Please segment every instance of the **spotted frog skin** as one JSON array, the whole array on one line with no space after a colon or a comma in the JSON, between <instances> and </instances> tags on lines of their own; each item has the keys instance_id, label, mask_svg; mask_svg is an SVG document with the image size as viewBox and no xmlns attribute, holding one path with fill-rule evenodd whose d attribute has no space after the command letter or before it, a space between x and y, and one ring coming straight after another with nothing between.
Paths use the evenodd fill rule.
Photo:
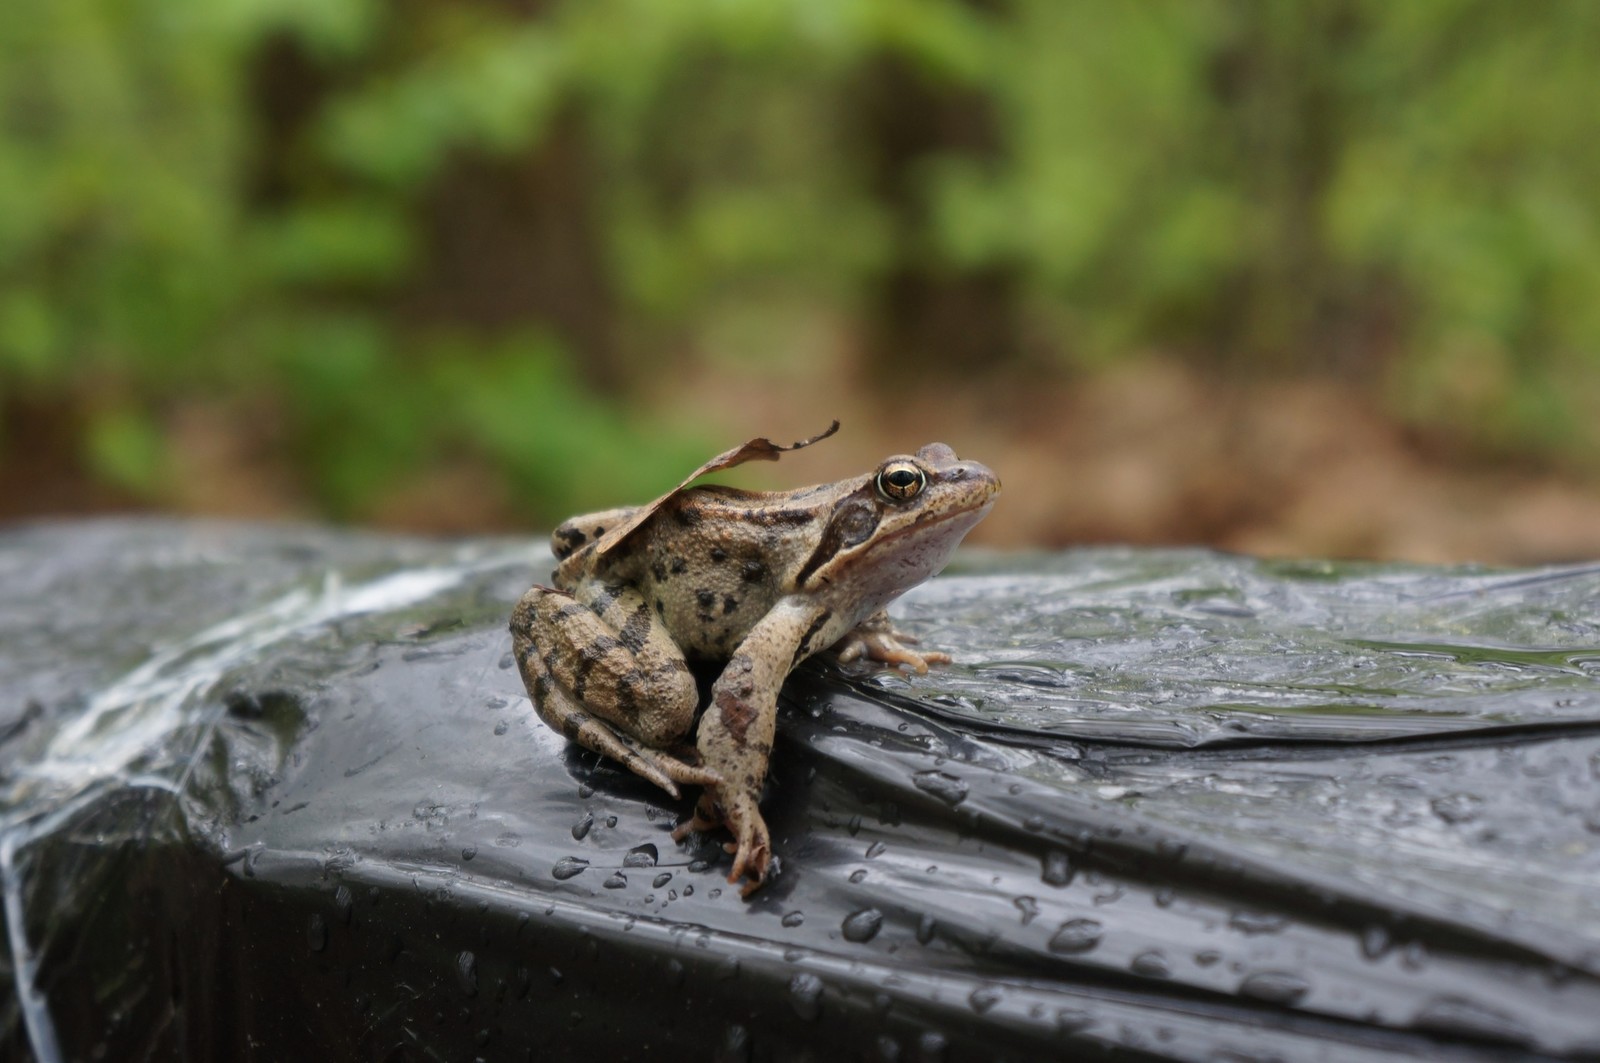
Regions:
<instances>
[{"instance_id":1,"label":"spotted frog skin","mask_svg":"<svg viewBox=\"0 0 1600 1063\"><path fill-rule=\"evenodd\" d=\"M989 511L1001 487L994 473L937 442L885 461L872 473L833 483L771 493L690 484L707 473L810 445L838 430L836 423L816 437L786 447L758 438L715 457L654 502L575 517L556 529L551 540L558 563L549 586L536 585L518 602L510 621L515 657L535 709L546 723L587 749L614 758L675 797L682 783L704 787L695 816L677 829L674 838L726 824L733 836L730 884L746 880L746 895L766 881L772 858L769 832L757 808L773 742L778 691L788 673L810 654L835 646L843 659L864 657L922 672L948 655L911 649L882 612L889 601L938 572L965 534ZM694 722L699 696L686 659L726 661L699 724L693 750L681 747Z\"/></svg>"}]
</instances>

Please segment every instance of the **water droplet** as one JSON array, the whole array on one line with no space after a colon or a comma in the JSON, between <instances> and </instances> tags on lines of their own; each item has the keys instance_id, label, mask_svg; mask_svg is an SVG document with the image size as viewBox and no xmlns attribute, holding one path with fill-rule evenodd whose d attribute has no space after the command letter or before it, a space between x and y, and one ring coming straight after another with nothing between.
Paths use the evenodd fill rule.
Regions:
<instances>
[{"instance_id":1,"label":"water droplet","mask_svg":"<svg viewBox=\"0 0 1600 1063\"><path fill-rule=\"evenodd\" d=\"M1042 817L1036 814L1028 816L1024 821L1023 825L1025 829L1031 832L1038 832L1042 830L1044 826L1044 821Z\"/></svg>"},{"instance_id":2,"label":"water droplet","mask_svg":"<svg viewBox=\"0 0 1600 1063\"><path fill-rule=\"evenodd\" d=\"M673 877L671 872L661 872L655 876L652 882L652 888L659 889L664 887Z\"/></svg>"},{"instance_id":3,"label":"water droplet","mask_svg":"<svg viewBox=\"0 0 1600 1063\"><path fill-rule=\"evenodd\" d=\"M721 1049L715 1056L719 1063L741 1063L750 1059L750 1034L744 1026L735 1024L726 1028L723 1035Z\"/></svg>"},{"instance_id":4,"label":"water droplet","mask_svg":"<svg viewBox=\"0 0 1600 1063\"><path fill-rule=\"evenodd\" d=\"M883 920L882 912L875 908L867 908L853 913L846 917L840 926L845 940L857 943L865 943L875 937L881 928Z\"/></svg>"},{"instance_id":5,"label":"water droplet","mask_svg":"<svg viewBox=\"0 0 1600 1063\"><path fill-rule=\"evenodd\" d=\"M1052 952L1068 954L1086 952L1095 948L1101 941L1103 934L1103 926L1098 920L1086 918L1075 918L1063 923L1049 941L1047 946Z\"/></svg>"},{"instance_id":6,"label":"water droplet","mask_svg":"<svg viewBox=\"0 0 1600 1063\"><path fill-rule=\"evenodd\" d=\"M820 1000L825 987L821 978L814 974L802 972L795 975L790 979L789 988L792 1007L799 1017L808 1021L815 1021L821 1014Z\"/></svg>"},{"instance_id":7,"label":"water droplet","mask_svg":"<svg viewBox=\"0 0 1600 1063\"><path fill-rule=\"evenodd\" d=\"M559 881L564 881L572 878L584 871L588 866L588 860L577 857L567 856L557 861L552 870L553 877Z\"/></svg>"},{"instance_id":8,"label":"water droplet","mask_svg":"<svg viewBox=\"0 0 1600 1063\"><path fill-rule=\"evenodd\" d=\"M979 985L969 995L969 1003L973 1010L980 1014L984 1014L1002 999L1002 993L998 987L991 985Z\"/></svg>"},{"instance_id":9,"label":"water droplet","mask_svg":"<svg viewBox=\"0 0 1600 1063\"><path fill-rule=\"evenodd\" d=\"M354 902L352 893L346 885L341 884L335 889L334 900L335 907L341 922L347 925L350 923L353 912L353 906Z\"/></svg>"},{"instance_id":10,"label":"water droplet","mask_svg":"<svg viewBox=\"0 0 1600 1063\"><path fill-rule=\"evenodd\" d=\"M627 887L627 880L621 871L614 871L603 883L603 887L607 889L621 889Z\"/></svg>"},{"instance_id":11,"label":"water droplet","mask_svg":"<svg viewBox=\"0 0 1600 1063\"><path fill-rule=\"evenodd\" d=\"M586 783L583 783L578 786L577 794L580 799L587 799L593 795L594 791L593 787Z\"/></svg>"},{"instance_id":12,"label":"water droplet","mask_svg":"<svg viewBox=\"0 0 1600 1063\"><path fill-rule=\"evenodd\" d=\"M475 954L470 951L462 951L457 955L455 967L458 986L466 997L474 997L477 993L478 985Z\"/></svg>"},{"instance_id":13,"label":"water droplet","mask_svg":"<svg viewBox=\"0 0 1600 1063\"><path fill-rule=\"evenodd\" d=\"M796 910L786 913L781 920L781 925L787 928L793 928L802 925L804 921L804 917L802 912Z\"/></svg>"},{"instance_id":14,"label":"water droplet","mask_svg":"<svg viewBox=\"0 0 1600 1063\"><path fill-rule=\"evenodd\" d=\"M901 1048L898 1041L887 1035L879 1035L875 1040L875 1048L876 1058L884 1063L898 1063L901 1056Z\"/></svg>"},{"instance_id":15,"label":"water droplet","mask_svg":"<svg viewBox=\"0 0 1600 1063\"><path fill-rule=\"evenodd\" d=\"M461 851L461 857L463 861L471 861L477 854L478 850L476 846L466 846Z\"/></svg>"},{"instance_id":16,"label":"water droplet","mask_svg":"<svg viewBox=\"0 0 1600 1063\"><path fill-rule=\"evenodd\" d=\"M853 837L859 833L862 825L862 817L858 814L851 817L846 826L847 832Z\"/></svg>"},{"instance_id":17,"label":"water droplet","mask_svg":"<svg viewBox=\"0 0 1600 1063\"><path fill-rule=\"evenodd\" d=\"M583 840L590 832L595 822L592 814L587 812L571 827L571 834L574 840Z\"/></svg>"},{"instance_id":18,"label":"water droplet","mask_svg":"<svg viewBox=\"0 0 1600 1063\"><path fill-rule=\"evenodd\" d=\"M865 853L865 859L872 859L884 853L887 849L886 844L881 841L874 841L868 848Z\"/></svg>"},{"instance_id":19,"label":"water droplet","mask_svg":"<svg viewBox=\"0 0 1600 1063\"><path fill-rule=\"evenodd\" d=\"M943 1035L936 1032L929 1031L921 1034L918 1040L918 1050L921 1063L940 1063L944 1059L948 1043L947 1038Z\"/></svg>"},{"instance_id":20,"label":"water droplet","mask_svg":"<svg viewBox=\"0 0 1600 1063\"><path fill-rule=\"evenodd\" d=\"M1309 982L1292 973L1280 971L1260 971L1247 976L1240 984L1238 992L1242 996L1282 1005L1293 1005L1300 1001L1310 990Z\"/></svg>"},{"instance_id":21,"label":"water droplet","mask_svg":"<svg viewBox=\"0 0 1600 1063\"><path fill-rule=\"evenodd\" d=\"M319 913L315 913L310 916L307 931L307 942L311 951L320 952L326 947L328 938L327 924L323 916Z\"/></svg>"},{"instance_id":22,"label":"water droplet","mask_svg":"<svg viewBox=\"0 0 1600 1063\"><path fill-rule=\"evenodd\" d=\"M1459 792L1433 799L1430 803L1431 809L1439 818L1453 825L1473 822L1480 814L1483 804L1483 799L1470 793Z\"/></svg>"},{"instance_id":23,"label":"water droplet","mask_svg":"<svg viewBox=\"0 0 1600 1063\"><path fill-rule=\"evenodd\" d=\"M1135 973L1149 977L1168 977L1171 973L1169 964L1164 955L1158 950L1147 950L1134 957L1130 964L1130 969Z\"/></svg>"},{"instance_id":24,"label":"water droplet","mask_svg":"<svg viewBox=\"0 0 1600 1063\"><path fill-rule=\"evenodd\" d=\"M969 789L967 782L960 778L943 772L930 770L916 773L912 778L913 784L919 789L952 806L960 803L967 797Z\"/></svg>"},{"instance_id":25,"label":"water droplet","mask_svg":"<svg viewBox=\"0 0 1600 1063\"><path fill-rule=\"evenodd\" d=\"M509 731L509 723L505 720L499 720L493 728L493 734L497 736L503 736Z\"/></svg>"},{"instance_id":26,"label":"water droplet","mask_svg":"<svg viewBox=\"0 0 1600 1063\"><path fill-rule=\"evenodd\" d=\"M1197 965L1203 968L1209 967L1214 965L1221 960L1222 955L1218 950L1212 949L1204 949L1194 954L1194 960Z\"/></svg>"},{"instance_id":27,"label":"water droplet","mask_svg":"<svg viewBox=\"0 0 1600 1063\"><path fill-rule=\"evenodd\" d=\"M1168 838L1160 838L1156 843L1156 851L1158 855L1175 862L1183 860L1188 847L1186 842Z\"/></svg>"},{"instance_id":28,"label":"water droplet","mask_svg":"<svg viewBox=\"0 0 1600 1063\"><path fill-rule=\"evenodd\" d=\"M1393 940L1387 929L1380 925L1374 924L1363 929L1360 938L1360 948L1363 956L1370 961L1377 961L1393 947Z\"/></svg>"},{"instance_id":29,"label":"water droplet","mask_svg":"<svg viewBox=\"0 0 1600 1063\"><path fill-rule=\"evenodd\" d=\"M867 871L864 869L857 869L848 876L848 881L853 884L858 884L864 880L867 876Z\"/></svg>"},{"instance_id":30,"label":"water droplet","mask_svg":"<svg viewBox=\"0 0 1600 1063\"><path fill-rule=\"evenodd\" d=\"M1230 915L1229 922L1230 927L1248 935L1279 933L1288 926L1288 920L1281 916L1267 913L1240 911L1235 911Z\"/></svg>"},{"instance_id":31,"label":"water droplet","mask_svg":"<svg viewBox=\"0 0 1600 1063\"><path fill-rule=\"evenodd\" d=\"M1089 1013L1081 1010L1069 1008L1062 1008L1056 1012L1056 1024L1059 1031L1066 1034L1073 1033L1086 1028L1093 1023L1093 1016Z\"/></svg>"},{"instance_id":32,"label":"water droplet","mask_svg":"<svg viewBox=\"0 0 1600 1063\"><path fill-rule=\"evenodd\" d=\"M1025 926L1032 922L1039 912L1039 907L1036 899L1030 896L1020 896L1013 899L1013 904L1021 914L1021 923Z\"/></svg>"},{"instance_id":33,"label":"water droplet","mask_svg":"<svg viewBox=\"0 0 1600 1063\"><path fill-rule=\"evenodd\" d=\"M1072 882L1075 872L1068 853L1060 850L1053 849L1047 851L1043 857L1042 879L1046 884L1056 887L1064 887Z\"/></svg>"},{"instance_id":34,"label":"water droplet","mask_svg":"<svg viewBox=\"0 0 1600 1063\"><path fill-rule=\"evenodd\" d=\"M934 938L937 927L937 921L930 915L924 913L919 920L915 936L920 944L926 945Z\"/></svg>"},{"instance_id":35,"label":"water droplet","mask_svg":"<svg viewBox=\"0 0 1600 1063\"><path fill-rule=\"evenodd\" d=\"M655 845L647 843L629 850L623 859L622 864L623 868L651 868L655 866L658 860L659 853Z\"/></svg>"},{"instance_id":36,"label":"water droplet","mask_svg":"<svg viewBox=\"0 0 1600 1063\"><path fill-rule=\"evenodd\" d=\"M669 986L674 987L681 986L685 978L686 972L684 965L677 958L669 958L664 965L665 975L665 980Z\"/></svg>"},{"instance_id":37,"label":"water droplet","mask_svg":"<svg viewBox=\"0 0 1600 1063\"><path fill-rule=\"evenodd\" d=\"M726 981L737 977L740 971L740 962L738 958L733 956L725 956L717 965L714 971L714 976L719 980Z\"/></svg>"}]
</instances>

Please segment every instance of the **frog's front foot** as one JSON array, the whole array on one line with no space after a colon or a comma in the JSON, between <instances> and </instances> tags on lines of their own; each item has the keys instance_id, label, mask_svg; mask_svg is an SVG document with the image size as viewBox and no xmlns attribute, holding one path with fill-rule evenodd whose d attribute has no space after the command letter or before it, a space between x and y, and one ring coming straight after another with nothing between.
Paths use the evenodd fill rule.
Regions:
<instances>
[{"instance_id":1,"label":"frog's front foot","mask_svg":"<svg viewBox=\"0 0 1600 1063\"><path fill-rule=\"evenodd\" d=\"M921 651L911 648L919 641L908 634L895 630L886 613L880 612L860 623L836 644L839 661L846 663L862 658L884 663L896 668L904 664L919 674L926 674L930 664L951 662L951 655L936 651Z\"/></svg>"},{"instance_id":2,"label":"frog's front foot","mask_svg":"<svg viewBox=\"0 0 1600 1063\"><path fill-rule=\"evenodd\" d=\"M727 880L731 884L737 884L746 879L741 889L741 896L748 897L765 883L773 865L770 836L754 795L741 795L724 804L716 798L712 788L707 788L692 817L673 831L674 840L681 841L691 833L710 830L726 825L735 840L724 844L725 851L735 856Z\"/></svg>"}]
</instances>

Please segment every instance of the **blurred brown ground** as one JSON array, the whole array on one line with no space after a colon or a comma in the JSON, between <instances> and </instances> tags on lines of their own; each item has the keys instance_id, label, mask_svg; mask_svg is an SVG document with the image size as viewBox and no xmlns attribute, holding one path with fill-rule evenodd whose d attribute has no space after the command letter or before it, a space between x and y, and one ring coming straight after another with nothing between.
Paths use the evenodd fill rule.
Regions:
<instances>
[{"instance_id":1,"label":"blurred brown ground","mask_svg":"<svg viewBox=\"0 0 1600 1063\"><path fill-rule=\"evenodd\" d=\"M1528 564L1600 558L1600 491L1575 475L1458 452L1449 440L1410 433L1350 385L1303 379L1233 385L1214 382L1173 361L1147 360L1070 382L1040 379L910 390L891 402L859 400L874 392L845 380L827 394L778 389L762 393L730 379L693 385L703 396L725 389L737 417L729 441L751 434L803 435L837 415L846 425L830 458L795 455L788 461L818 464L779 483L831 478L868 468L883 456L936 438L995 468L1006 485L1005 495L969 542L1005 548L1058 547L1089 543L1202 545L1259 555Z\"/></svg>"},{"instance_id":2,"label":"blurred brown ground","mask_svg":"<svg viewBox=\"0 0 1600 1063\"><path fill-rule=\"evenodd\" d=\"M749 486L789 486L858 474L888 455L937 439L995 468L1007 486L1002 501L968 541L995 548L1058 548L1078 544L1201 545L1258 555L1517 564L1600 558L1600 491L1579 476L1522 462L1495 461L1401 426L1358 388L1324 379L1221 383L1175 361L1150 358L1075 379L1014 375L996 380L883 382L841 356L830 366L792 370L699 365L656 385L641 401L654 412L696 418L721 447L758 434L786 440L812 434L837 416L842 433L813 449L722 477ZM251 426L220 408L197 406L177 411L171 420L178 488L166 511L258 519L310 519L315 507L272 446L270 410ZM385 496L364 523L387 529L436 534L537 533L489 467L464 458L409 481ZM93 482L72 460L69 432L13 421L11 459L0 470L0 518L140 511L142 506Z\"/></svg>"}]
</instances>

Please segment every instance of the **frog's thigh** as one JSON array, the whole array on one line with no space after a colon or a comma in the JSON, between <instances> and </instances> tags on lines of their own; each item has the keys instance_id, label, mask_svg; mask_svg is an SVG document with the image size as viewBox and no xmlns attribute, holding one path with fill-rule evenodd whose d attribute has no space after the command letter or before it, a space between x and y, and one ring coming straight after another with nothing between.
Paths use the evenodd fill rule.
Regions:
<instances>
[{"instance_id":1,"label":"frog's thigh","mask_svg":"<svg viewBox=\"0 0 1600 1063\"><path fill-rule=\"evenodd\" d=\"M697 706L697 689L682 654L636 590L595 588L578 598L558 590L534 587L519 604L513 618L519 664L530 654L537 654L537 668L523 664L524 678L533 694L534 672L544 672L569 700L647 746L668 746L688 733ZM534 699L545 721L564 729L563 722L545 714L561 715L557 698Z\"/></svg>"}]
</instances>

